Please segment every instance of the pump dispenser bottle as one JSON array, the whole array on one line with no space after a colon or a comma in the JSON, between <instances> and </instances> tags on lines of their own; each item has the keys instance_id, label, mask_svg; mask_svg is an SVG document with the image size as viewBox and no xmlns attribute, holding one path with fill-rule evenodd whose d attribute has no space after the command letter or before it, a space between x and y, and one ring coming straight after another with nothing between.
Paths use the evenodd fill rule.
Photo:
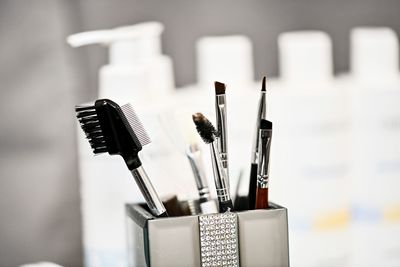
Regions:
<instances>
[{"instance_id":1,"label":"pump dispenser bottle","mask_svg":"<svg viewBox=\"0 0 400 267\"><path fill-rule=\"evenodd\" d=\"M351 31L351 74L345 79L347 88L351 95L353 167L352 172L352 208L354 248L354 256L352 266L400 266L400 195L399 191L400 185L400 86L399 59L399 43L397 35L391 28L356 28Z\"/></svg>"},{"instance_id":2,"label":"pump dispenser bottle","mask_svg":"<svg viewBox=\"0 0 400 267\"><path fill-rule=\"evenodd\" d=\"M166 95L171 93L174 88L174 84L172 62L168 56L161 54L161 34L163 30L163 24L156 22L148 22L129 26L121 27L109 30L103 30L84 32L69 36L67 40L70 45L74 47L95 44L101 44L109 47L109 64L102 67L99 73L99 97L113 97L116 102L125 102L129 99L139 99L134 102L149 100L152 101L156 98L161 98Z\"/></svg>"},{"instance_id":3,"label":"pump dispenser bottle","mask_svg":"<svg viewBox=\"0 0 400 267\"><path fill-rule=\"evenodd\" d=\"M99 74L99 91L98 98L109 98L121 105L130 102L140 117L147 132L151 135L152 143L141 154L143 164L147 166L148 173L157 191L161 195L177 192L176 185L181 182L179 191L187 192L187 188L193 188L193 194L197 194L192 181L181 175L190 174L190 166L182 167L182 172L177 174L171 161L176 161L177 153L168 138L163 135L158 115L170 106L169 98L174 91L174 84L172 64L171 59L161 53L161 45L160 36L163 30L163 25L157 22L148 22L130 26L75 34L68 37L68 43L74 47L93 44L101 44L109 47L109 63L101 68ZM83 226L83 237L85 266L107 267L112 266L127 266L125 211L125 204L143 201L141 194L120 158L101 155L94 157L91 152L88 143L78 129L78 146L80 170ZM170 182L170 177L174 177L175 184ZM180 161L186 161L182 155Z\"/></svg>"},{"instance_id":4,"label":"pump dispenser bottle","mask_svg":"<svg viewBox=\"0 0 400 267\"><path fill-rule=\"evenodd\" d=\"M348 124L346 114L346 103L343 91L335 85L333 74L331 41L327 33L316 31L282 33L278 38L280 73L280 79L270 82L267 116L274 124L274 145L271 151L271 166L270 181L271 199L287 206L291 213L289 223L291 255L291 261L298 266L346 266L349 248L346 234L349 222L348 205L346 186L348 175L348 164L346 148L348 138Z\"/></svg>"}]
</instances>

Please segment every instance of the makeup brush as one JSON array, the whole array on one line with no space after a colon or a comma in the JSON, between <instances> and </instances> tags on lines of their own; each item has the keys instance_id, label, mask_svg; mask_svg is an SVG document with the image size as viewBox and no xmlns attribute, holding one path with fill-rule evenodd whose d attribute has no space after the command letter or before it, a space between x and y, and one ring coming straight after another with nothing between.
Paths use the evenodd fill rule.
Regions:
<instances>
[{"instance_id":1,"label":"makeup brush","mask_svg":"<svg viewBox=\"0 0 400 267\"><path fill-rule=\"evenodd\" d=\"M219 205L219 211L222 212L231 211L233 208L233 206L229 191L226 172L223 167L221 158L217 149L217 141L219 134L212 124L202 113L197 113L192 116L192 118L196 126L196 129L201 137L205 143L210 145L210 149L213 169L215 185L216 187Z\"/></svg>"},{"instance_id":2,"label":"makeup brush","mask_svg":"<svg viewBox=\"0 0 400 267\"><path fill-rule=\"evenodd\" d=\"M106 99L95 100L94 105L78 106L75 107L76 115L87 138L93 150L94 154L106 153L107 152L111 155L120 155L124 160L128 168L131 172L153 215L159 217L163 217L168 216L167 212L144 169L140 160L138 154L142 149L142 146L149 144L151 141L141 123L130 104L125 105L121 107L113 101Z\"/></svg>"},{"instance_id":3,"label":"makeup brush","mask_svg":"<svg viewBox=\"0 0 400 267\"><path fill-rule=\"evenodd\" d=\"M249 189L248 195L249 209L254 209L255 207L256 190L257 182L257 170L259 153L258 149L259 145L259 136L260 122L262 119L266 119L266 77L264 76L262 81L262 85L259 102L258 103L258 107L257 116L252 149L250 174Z\"/></svg>"},{"instance_id":4,"label":"makeup brush","mask_svg":"<svg viewBox=\"0 0 400 267\"><path fill-rule=\"evenodd\" d=\"M203 214L218 213L218 208L215 200L211 199L209 190L208 181L203 162L202 150L199 144L199 136L195 129L193 129L193 122L190 118L178 117L171 112L167 113L163 113L160 117L160 120L164 126L165 132L177 149L186 156L190 164L193 175L199 196L198 201L188 200L188 205L193 216L200 213Z\"/></svg>"},{"instance_id":5,"label":"makeup brush","mask_svg":"<svg viewBox=\"0 0 400 267\"><path fill-rule=\"evenodd\" d=\"M217 141L218 146L218 150L222 161L223 167L226 173L228 181L228 189L230 184L229 177L228 159L227 130L227 120L226 97L225 93L226 89L226 85L223 83L217 81L214 83L215 87L215 101L216 123L217 130L220 134L220 135Z\"/></svg>"},{"instance_id":6,"label":"makeup brush","mask_svg":"<svg viewBox=\"0 0 400 267\"><path fill-rule=\"evenodd\" d=\"M259 145L258 153L259 153L258 165L257 176L256 201L255 206L256 209L265 209L269 207L268 200L269 176L270 151L271 147L272 129L272 122L262 119L260 122Z\"/></svg>"},{"instance_id":7,"label":"makeup brush","mask_svg":"<svg viewBox=\"0 0 400 267\"><path fill-rule=\"evenodd\" d=\"M210 193L206 176L203 163L200 146L196 143L191 143L186 150L186 155L190 163L194 176L199 195L199 203L202 214L217 213L218 212L217 207L215 201L210 198Z\"/></svg>"}]
</instances>

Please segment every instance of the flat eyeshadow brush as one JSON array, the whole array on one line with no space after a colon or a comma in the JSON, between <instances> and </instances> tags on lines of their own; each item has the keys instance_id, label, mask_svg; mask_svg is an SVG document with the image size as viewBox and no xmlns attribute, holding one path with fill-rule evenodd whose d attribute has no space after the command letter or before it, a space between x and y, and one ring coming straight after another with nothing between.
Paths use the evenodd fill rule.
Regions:
<instances>
[{"instance_id":1,"label":"flat eyeshadow brush","mask_svg":"<svg viewBox=\"0 0 400 267\"><path fill-rule=\"evenodd\" d=\"M217 148L217 141L219 134L212 124L202 113L197 113L192 116L194 122L196 126L196 129L201 137L205 143L210 145L210 149L215 183L218 199L219 205L219 209L220 213L234 210L233 209L233 204L231 199L229 190L228 185L227 176L222 164L222 161Z\"/></svg>"},{"instance_id":2,"label":"flat eyeshadow brush","mask_svg":"<svg viewBox=\"0 0 400 267\"><path fill-rule=\"evenodd\" d=\"M167 212L144 169L140 160L138 154L142 149L142 146L149 144L151 141L141 123L130 104L125 105L121 107L113 101L106 99L95 100L94 105L80 106L75 106L76 115L87 138L93 150L94 154L106 153L107 152L111 155L120 155L124 160L128 168L131 172L153 215L157 217L163 217L168 216Z\"/></svg>"},{"instance_id":3,"label":"flat eyeshadow brush","mask_svg":"<svg viewBox=\"0 0 400 267\"><path fill-rule=\"evenodd\" d=\"M220 135L217 141L218 149L220 156L222 161L223 167L227 175L228 183L228 188L230 183L229 178L228 156L228 152L227 135L228 137L227 128L227 120L226 97L225 93L226 89L226 85L223 83L217 81L214 83L215 87L215 101L216 123L217 130L220 134Z\"/></svg>"},{"instance_id":4,"label":"flat eyeshadow brush","mask_svg":"<svg viewBox=\"0 0 400 267\"><path fill-rule=\"evenodd\" d=\"M256 209L265 209L269 207L268 201L269 179L269 171L270 155L272 132L272 122L263 119L260 123L259 144L259 154L257 176L256 201L255 206Z\"/></svg>"},{"instance_id":5,"label":"flat eyeshadow brush","mask_svg":"<svg viewBox=\"0 0 400 267\"><path fill-rule=\"evenodd\" d=\"M259 145L259 136L260 122L262 119L266 119L266 78L264 75L262 82L262 87L258 104L257 118L256 123L254 134L252 150L251 159L250 177L249 184L248 201L249 205L248 209L254 209L255 207L256 190L257 180L258 154L259 153L258 149Z\"/></svg>"}]
</instances>

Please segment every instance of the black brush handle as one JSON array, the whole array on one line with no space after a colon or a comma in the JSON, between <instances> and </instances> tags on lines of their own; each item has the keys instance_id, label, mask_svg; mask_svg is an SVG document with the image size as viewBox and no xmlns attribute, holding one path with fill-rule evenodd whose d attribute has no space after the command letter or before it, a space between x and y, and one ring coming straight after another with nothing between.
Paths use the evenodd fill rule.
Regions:
<instances>
[{"instance_id":1,"label":"black brush handle","mask_svg":"<svg viewBox=\"0 0 400 267\"><path fill-rule=\"evenodd\" d=\"M248 209L252 210L255 209L256 192L257 182L257 170L258 166L256 163L252 163L251 165L250 174L249 188L248 197Z\"/></svg>"},{"instance_id":2,"label":"black brush handle","mask_svg":"<svg viewBox=\"0 0 400 267\"><path fill-rule=\"evenodd\" d=\"M232 200L229 200L225 201L219 201L219 212L222 213L230 211L233 211L233 205Z\"/></svg>"}]
</instances>

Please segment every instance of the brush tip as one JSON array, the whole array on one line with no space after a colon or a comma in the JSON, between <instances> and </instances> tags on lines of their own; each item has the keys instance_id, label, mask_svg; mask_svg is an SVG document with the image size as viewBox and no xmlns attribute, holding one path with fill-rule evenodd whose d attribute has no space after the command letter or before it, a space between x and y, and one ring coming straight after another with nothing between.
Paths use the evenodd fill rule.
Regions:
<instances>
[{"instance_id":1,"label":"brush tip","mask_svg":"<svg viewBox=\"0 0 400 267\"><path fill-rule=\"evenodd\" d=\"M267 130L272 130L272 122L268 120L262 119L260 122L260 129Z\"/></svg>"},{"instance_id":2,"label":"brush tip","mask_svg":"<svg viewBox=\"0 0 400 267\"><path fill-rule=\"evenodd\" d=\"M262 87L261 91L264 92L266 91L266 76L264 76L262 80Z\"/></svg>"},{"instance_id":3,"label":"brush tip","mask_svg":"<svg viewBox=\"0 0 400 267\"><path fill-rule=\"evenodd\" d=\"M201 113L196 113L192 115L192 118L195 123L195 124L199 122L204 121L206 120L205 116Z\"/></svg>"},{"instance_id":4,"label":"brush tip","mask_svg":"<svg viewBox=\"0 0 400 267\"><path fill-rule=\"evenodd\" d=\"M210 121L201 113L196 113L192 115L192 118L196 126L196 129L203 141L208 144L213 142L218 135L216 130Z\"/></svg>"},{"instance_id":5,"label":"brush tip","mask_svg":"<svg viewBox=\"0 0 400 267\"><path fill-rule=\"evenodd\" d=\"M226 86L225 84L217 81L214 82L215 87L215 91L216 95L220 95L225 94Z\"/></svg>"}]
</instances>

